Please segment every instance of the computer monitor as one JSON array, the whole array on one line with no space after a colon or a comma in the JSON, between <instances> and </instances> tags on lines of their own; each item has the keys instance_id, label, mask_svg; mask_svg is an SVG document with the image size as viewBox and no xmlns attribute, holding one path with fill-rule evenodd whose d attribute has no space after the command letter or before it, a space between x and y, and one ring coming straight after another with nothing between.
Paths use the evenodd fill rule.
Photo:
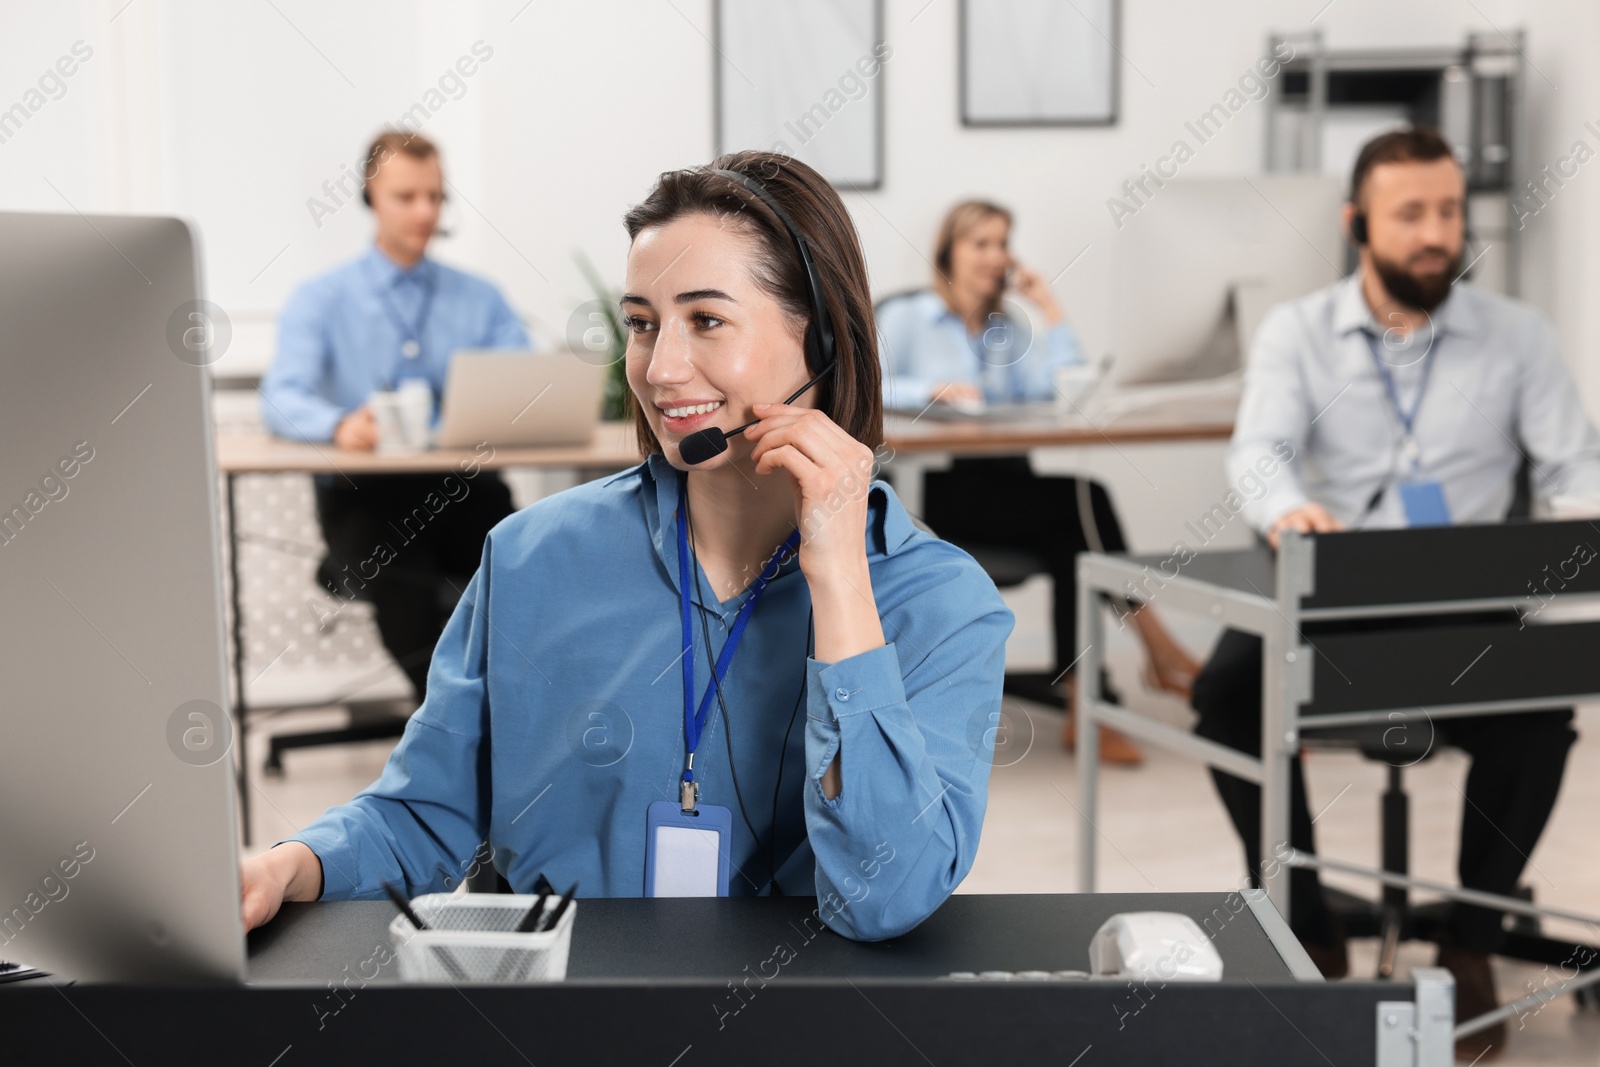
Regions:
<instances>
[{"instance_id":1,"label":"computer monitor","mask_svg":"<svg viewBox=\"0 0 1600 1067\"><path fill-rule=\"evenodd\" d=\"M1216 378L1239 369L1256 327L1268 308L1336 281L1345 274L1346 252L1338 220L1345 189L1342 180L1321 176L1263 175L1226 178L1176 178L1159 188L1147 183L1151 193L1133 214L1124 215L1112 245L1115 312L1110 380L1117 385Z\"/></svg>"},{"instance_id":2,"label":"computer monitor","mask_svg":"<svg viewBox=\"0 0 1600 1067\"><path fill-rule=\"evenodd\" d=\"M245 951L239 903L234 762L228 719L218 510L206 365L227 346L227 318L201 299L195 237L186 223L169 218L0 213L0 546L0 679L0 956L81 980L243 980Z\"/></svg>"}]
</instances>

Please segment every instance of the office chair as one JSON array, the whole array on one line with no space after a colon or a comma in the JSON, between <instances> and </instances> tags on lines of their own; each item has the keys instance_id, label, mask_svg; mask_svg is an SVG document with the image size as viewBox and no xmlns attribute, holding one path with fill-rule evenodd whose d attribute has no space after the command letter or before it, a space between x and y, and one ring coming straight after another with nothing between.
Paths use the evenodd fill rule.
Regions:
<instances>
[{"instance_id":1,"label":"office chair","mask_svg":"<svg viewBox=\"0 0 1600 1067\"><path fill-rule=\"evenodd\" d=\"M287 750L395 738L404 732L410 713L397 714L392 701L352 701L345 704L349 719L348 724L341 728L274 735L270 737L268 753L263 764L264 773L281 776L283 772L282 756ZM447 615L452 611L472 576L468 575L445 575L437 579L419 575L416 579L435 586L441 612ZM338 591L338 575L330 557L324 556L317 567L316 580L324 590ZM361 591L354 591L353 600L370 603L370 597ZM395 577L406 578L404 570L395 570Z\"/></svg>"},{"instance_id":2,"label":"office chair","mask_svg":"<svg viewBox=\"0 0 1600 1067\"><path fill-rule=\"evenodd\" d=\"M1387 764L1386 787L1381 797L1379 824L1381 867L1392 874L1409 875L1410 801L1404 782L1405 769L1432 758L1442 748L1450 746L1448 723L1435 722L1430 737L1416 739L1429 747L1415 758L1399 752L1389 735L1397 727L1381 725L1321 729L1302 734L1302 749L1353 749L1366 759ZM1380 954L1375 978L1393 978L1399 944L1410 939L1438 942L1445 934L1450 904L1446 901L1413 906L1407 887L1385 885L1375 900L1325 885L1323 892L1332 910L1343 920L1347 936L1380 938ZM1551 966L1571 965L1574 943L1543 936L1539 918L1512 914L1512 922L1494 955ZM1532 887L1520 884L1514 895L1525 902L1535 903ZM1594 1001L1588 990L1580 989L1573 994L1580 1007Z\"/></svg>"}]
</instances>

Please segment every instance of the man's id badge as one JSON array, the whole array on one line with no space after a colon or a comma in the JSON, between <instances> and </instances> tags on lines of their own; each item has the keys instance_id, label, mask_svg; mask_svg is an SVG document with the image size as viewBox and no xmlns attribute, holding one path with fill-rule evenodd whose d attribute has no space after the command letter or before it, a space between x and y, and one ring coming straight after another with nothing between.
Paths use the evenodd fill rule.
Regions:
<instances>
[{"instance_id":1,"label":"man's id badge","mask_svg":"<svg viewBox=\"0 0 1600 1067\"><path fill-rule=\"evenodd\" d=\"M647 811L645 874L645 897L728 896L730 874L729 854L732 826L731 809L716 805L699 805L696 811L683 811L680 804L669 801L657 801L650 804Z\"/></svg>"},{"instance_id":2,"label":"man's id badge","mask_svg":"<svg viewBox=\"0 0 1600 1067\"><path fill-rule=\"evenodd\" d=\"M1451 518L1441 485L1438 481L1400 482L1399 489L1408 526L1412 527L1446 525L1450 524Z\"/></svg>"}]
</instances>

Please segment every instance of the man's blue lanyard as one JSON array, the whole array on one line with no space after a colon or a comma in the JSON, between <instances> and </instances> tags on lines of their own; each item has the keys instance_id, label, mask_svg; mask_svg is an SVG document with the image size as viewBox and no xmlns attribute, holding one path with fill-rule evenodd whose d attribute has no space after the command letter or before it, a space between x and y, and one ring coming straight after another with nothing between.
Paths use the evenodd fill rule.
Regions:
<instances>
[{"instance_id":1,"label":"man's blue lanyard","mask_svg":"<svg viewBox=\"0 0 1600 1067\"><path fill-rule=\"evenodd\" d=\"M708 717L712 699L725 676L752 612L769 582L776 576L779 565L784 556L795 551L800 544L800 530L795 530L775 552L750 587L747 598L737 614L731 631L714 665L714 678L706 690L696 712L694 708L694 663L693 610L691 592L692 572L684 507L680 505L677 523L683 653L684 714L686 758L680 795L684 811L693 810L698 793L693 770L693 758ZM686 494L686 484L680 479L680 496Z\"/></svg>"},{"instance_id":2,"label":"man's blue lanyard","mask_svg":"<svg viewBox=\"0 0 1600 1067\"><path fill-rule=\"evenodd\" d=\"M435 286L434 272L430 269L415 275L424 290L415 323L407 323L392 298L392 286L385 287L374 278L374 287L380 303L402 338L402 354L409 361L421 355L421 341L431 309Z\"/></svg>"},{"instance_id":3,"label":"man's blue lanyard","mask_svg":"<svg viewBox=\"0 0 1600 1067\"><path fill-rule=\"evenodd\" d=\"M1420 450L1414 434L1414 424L1426 391L1436 354L1430 349L1422 358L1422 371L1415 398L1409 412L1403 408L1393 376L1380 354L1378 338L1373 334L1364 332L1378 372L1383 382L1392 408L1402 427L1403 434L1402 449L1404 457L1414 468L1419 465Z\"/></svg>"}]
</instances>

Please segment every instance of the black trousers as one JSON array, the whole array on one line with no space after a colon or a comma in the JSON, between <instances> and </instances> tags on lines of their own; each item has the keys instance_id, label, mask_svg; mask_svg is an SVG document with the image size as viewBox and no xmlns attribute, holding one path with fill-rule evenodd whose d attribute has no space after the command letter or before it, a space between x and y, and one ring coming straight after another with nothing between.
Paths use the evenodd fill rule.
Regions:
<instances>
[{"instance_id":1,"label":"black trousers","mask_svg":"<svg viewBox=\"0 0 1600 1067\"><path fill-rule=\"evenodd\" d=\"M1575 740L1571 709L1452 718L1435 722L1436 740L1465 750L1472 760L1465 788L1458 860L1458 876L1461 887L1510 896L1547 822L1557 796L1569 748ZM1192 703L1199 716L1196 734L1254 756L1260 755L1262 703L1262 642L1255 636L1230 629L1222 635L1208 663L1194 683ZM1260 853L1260 787L1214 768L1213 781L1243 842L1252 882L1259 885L1263 859ZM1332 918L1315 869L1290 868L1291 927L1302 940L1325 945L1333 939ZM1451 909L1448 933L1455 945L1475 951L1494 952L1501 941L1503 912L1457 903ZM1299 756L1294 758L1291 772L1290 845L1299 850L1314 852L1313 829ZM1306 626L1305 634L1314 645L1316 634L1365 625L1349 622ZM1427 625L1414 620L1386 625Z\"/></svg>"},{"instance_id":2,"label":"black trousers","mask_svg":"<svg viewBox=\"0 0 1600 1067\"><path fill-rule=\"evenodd\" d=\"M510 490L497 474L481 470L471 478L460 473L368 475L316 484L317 513L329 551L323 568L335 597L371 600L383 645L408 676L420 701L425 696L427 675L433 651L447 618L446 579L464 590L466 580L477 570L486 536L493 526L512 512Z\"/></svg>"},{"instance_id":3,"label":"black trousers","mask_svg":"<svg viewBox=\"0 0 1600 1067\"><path fill-rule=\"evenodd\" d=\"M1053 582L1053 618L1056 671L1063 670L1078 658L1076 556L1090 547L1079 508L1079 478L1035 475L1025 457L955 459L949 471L929 471L925 477L925 521L940 537L963 543L1023 549L1042 557ZM1094 529L1105 552L1125 552L1127 545L1108 493L1098 482L1087 483Z\"/></svg>"}]
</instances>

